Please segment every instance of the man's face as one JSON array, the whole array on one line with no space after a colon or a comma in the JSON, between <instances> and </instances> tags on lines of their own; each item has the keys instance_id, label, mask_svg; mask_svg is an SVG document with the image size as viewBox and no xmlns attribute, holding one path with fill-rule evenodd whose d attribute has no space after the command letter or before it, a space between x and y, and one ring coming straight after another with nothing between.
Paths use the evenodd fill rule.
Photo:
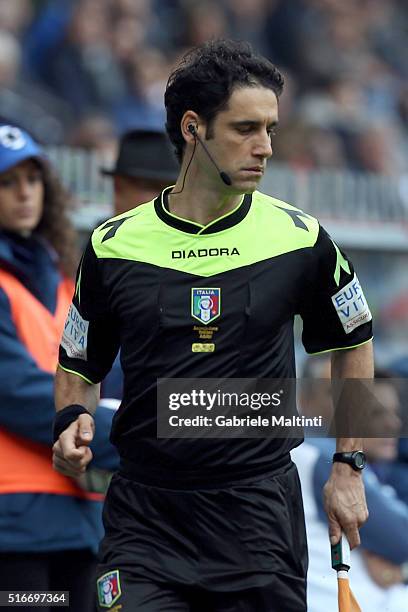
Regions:
<instances>
[{"instance_id":1,"label":"man's face","mask_svg":"<svg viewBox=\"0 0 408 612\"><path fill-rule=\"evenodd\" d=\"M169 183L158 180L154 180L115 175L114 178L114 199L115 215L123 213L141 204L149 201L155 198Z\"/></svg>"},{"instance_id":2,"label":"man's face","mask_svg":"<svg viewBox=\"0 0 408 612\"><path fill-rule=\"evenodd\" d=\"M230 176L232 183L231 189L238 193L252 193L257 187L264 173L267 160L272 154L271 138L278 121L278 102L273 90L260 86L236 88L231 94L227 109L219 112L211 125L208 143L211 151L221 170L225 171ZM220 180L216 170L203 151L200 151L201 161L209 176L214 176L216 181Z\"/></svg>"}]
</instances>

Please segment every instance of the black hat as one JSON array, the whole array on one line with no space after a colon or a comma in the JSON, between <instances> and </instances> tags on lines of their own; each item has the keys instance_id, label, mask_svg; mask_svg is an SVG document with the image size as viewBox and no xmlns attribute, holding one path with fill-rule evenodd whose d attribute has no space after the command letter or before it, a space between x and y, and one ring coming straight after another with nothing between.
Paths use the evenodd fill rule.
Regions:
<instances>
[{"instance_id":1,"label":"black hat","mask_svg":"<svg viewBox=\"0 0 408 612\"><path fill-rule=\"evenodd\" d=\"M101 173L108 176L119 175L131 177L175 182L179 172L179 167L167 136L164 132L149 130L133 130L124 134L120 140L119 151L115 167L111 169L101 168Z\"/></svg>"}]
</instances>

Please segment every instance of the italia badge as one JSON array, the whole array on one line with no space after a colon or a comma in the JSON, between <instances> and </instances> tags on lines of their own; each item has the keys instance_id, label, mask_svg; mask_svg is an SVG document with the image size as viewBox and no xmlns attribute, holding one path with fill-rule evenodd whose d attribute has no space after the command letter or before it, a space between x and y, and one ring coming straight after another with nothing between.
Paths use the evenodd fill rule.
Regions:
<instances>
[{"instance_id":1,"label":"italia badge","mask_svg":"<svg viewBox=\"0 0 408 612\"><path fill-rule=\"evenodd\" d=\"M221 288L192 288L191 293L191 313L193 317L205 325L210 323L220 316L221 310Z\"/></svg>"},{"instance_id":2,"label":"italia badge","mask_svg":"<svg viewBox=\"0 0 408 612\"><path fill-rule=\"evenodd\" d=\"M101 576L97 581L97 588L99 604L102 607L111 608L121 595L121 591L119 574L119 570L115 570Z\"/></svg>"}]
</instances>

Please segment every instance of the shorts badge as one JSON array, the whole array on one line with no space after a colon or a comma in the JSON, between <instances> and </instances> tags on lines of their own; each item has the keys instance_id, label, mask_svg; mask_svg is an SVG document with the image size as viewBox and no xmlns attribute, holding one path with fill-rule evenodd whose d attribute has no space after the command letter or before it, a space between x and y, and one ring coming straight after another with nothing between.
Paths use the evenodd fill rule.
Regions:
<instances>
[{"instance_id":1,"label":"shorts badge","mask_svg":"<svg viewBox=\"0 0 408 612\"><path fill-rule=\"evenodd\" d=\"M97 587L99 606L107 608L111 608L121 595L121 591L119 574L119 570L114 570L105 574L97 580Z\"/></svg>"},{"instance_id":2,"label":"shorts badge","mask_svg":"<svg viewBox=\"0 0 408 612\"><path fill-rule=\"evenodd\" d=\"M191 293L191 313L194 318L206 325L210 323L220 316L221 310L221 288L192 288Z\"/></svg>"}]
</instances>

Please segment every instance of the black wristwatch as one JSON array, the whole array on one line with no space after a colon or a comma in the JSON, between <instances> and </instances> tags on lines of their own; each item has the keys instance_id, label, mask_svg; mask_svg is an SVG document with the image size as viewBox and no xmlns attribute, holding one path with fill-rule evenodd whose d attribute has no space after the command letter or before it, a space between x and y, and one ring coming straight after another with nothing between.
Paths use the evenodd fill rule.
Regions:
<instances>
[{"instance_id":1,"label":"black wristwatch","mask_svg":"<svg viewBox=\"0 0 408 612\"><path fill-rule=\"evenodd\" d=\"M340 462L348 464L356 471L360 471L363 470L366 464L366 459L365 455L363 451L355 451L351 452L338 452L334 453L333 458L333 462Z\"/></svg>"}]
</instances>

